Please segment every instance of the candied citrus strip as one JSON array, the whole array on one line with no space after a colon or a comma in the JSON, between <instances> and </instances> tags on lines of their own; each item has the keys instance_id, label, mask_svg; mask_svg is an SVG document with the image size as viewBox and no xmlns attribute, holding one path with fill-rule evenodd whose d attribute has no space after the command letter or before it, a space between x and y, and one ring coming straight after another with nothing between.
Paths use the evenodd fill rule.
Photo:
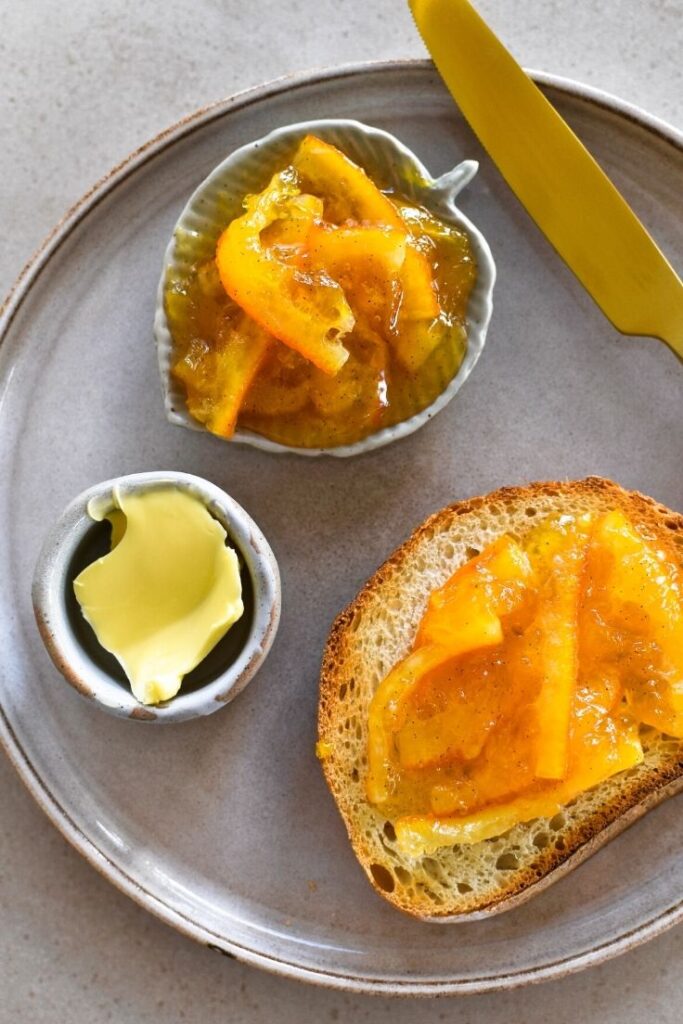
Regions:
<instances>
[{"instance_id":1,"label":"candied citrus strip","mask_svg":"<svg viewBox=\"0 0 683 1024\"><path fill-rule=\"evenodd\" d=\"M457 656L500 643L503 637L500 615L510 611L519 601L532 572L527 556L513 539L504 535L483 553L460 568L444 586L433 592L416 638L414 650L394 668L380 684L370 705L368 722L369 728L367 795L370 802L379 803L388 799L391 768L394 758L394 734L399 731L404 721L407 702L415 686L429 671Z\"/></svg>"},{"instance_id":2,"label":"candied citrus strip","mask_svg":"<svg viewBox=\"0 0 683 1024\"><path fill-rule=\"evenodd\" d=\"M623 618L628 610L644 624L661 653L661 677L665 684L660 695L651 684L636 690L627 678L626 690L629 702L645 723L676 736L683 736L683 606L680 577L675 567L667 560L664 552L654 549L640 534L621 511L614 510L603 517L597 525L593 543L596 551L604 550L612 557L607 579L610 599ZM628 618L623 625L628 629Z\"/></svg>"},{"instance_id":3,"label":"candied citrus strip","mask_svg":"<svg viewBox=\"0 0 683 1024\"><path fill-rule=\"evenodd\" d=\"M478 637L487 633L493 620L498 623L496 629L500 631L499 616L512 610L534 575L528 556L516 541L504 534L490 545L486 550L463 565L443 586L432 592L415 640L416 646L429 643L438 644L456 653L476 648ZM471 645L467 648L468 637L471 632Z\"/></svg>"},{"instance_id":4,"label":"candied citrus strip","mask_svg":"<svg viewBox=\"0 0 683 1024\"><path fill-rule=\"evenodd\" d=\"M393 735L396 730L401 706L406 695L424 674L450 658L450 652L435 646L422 647L415 650L399 663L380 684L372 699L368 714L368 771L366 783L367 796L371 803L378 804L388 800L391 768L394 760L394 742Z\"/></svg>"},{"instance_id":5,"label":"candied citrus strip","mask_svg":"<svg viewBox=\"0 0 683 1024\"><path fill-rule=\"evenodd\" d=\"M578 673L578 646L576 634L576 621L580 588L580 575L570 569L564 585L550 605L544 606L535 624L540 631L538 655L542 680L540 693L535 706L539 727L539 750L536 760L536 775L543 779L561 779L566 775L571 709L571 700Z\"/></svg>"},{"instance_id":6,"label":"candied citrus strip","mask_svg":"<svg viewBox=\"0 0 683 1024\"><path fill-rule=\"evenodd\" d=\"M244 398L274 341L275 340L254 321L245 316L231 330L216 353L216 374L215 385L217 396L211 415L205 424L212 433L225 437L232 436Z\"/></svg>"},{"instance_id":7,"label":"candied citrus strip","mask_svg":"<svg viewBox=\"0 0 683 1024\"><path fill-rule=\"evenodd\" d=\"M591 716L583 719L576 715L575 722L576 736L572 739L571 766L567 779L562 784L565 803L612 775L637 765L643 761L643 752L637 721L618 711L614 714L601 717Z\"/></svg>"},{"instance_id":8,"label":"candied citrus strip","mask_svg":"<svg viewBox=\"0 0 683 1024\"><path fill-rule=\"evenodd\" d=\"M667 636L683 627L683 613L680 583L674 568L667 560L663 552L654 550L637 531L621 511L616 510L604 515L597 525L594 541L596 546L602 546L614 556L614 570L610 584L610 589L615 599L621 603L631 603L642 608L658 631Z\"/></svg>"},{"instance_id":9,"label":"candied citrus strip","mask_svg":"<svg viewBox=\"0 0 683 1024\"><path fill-rule=\"evenodd\" d=\"M572 706L578 675L578 615L584 569L589 539L589 517L581 517L576 520L561 521L542 527L532 535L531 543L539 559L549 574L541 587L539 611L529 630L535 638L536 655L541 678L541 687L535 706L540 738L534 771L539 779L563 779L567 772Z\"/></svg>"},{"instance_id":10,"label":"candied citrus strip","mask_svg":"<svg viewBox=\"0 0 683 1024\"><path fill-rule=\"evenodd\" d=\"M432 268L428 258L413 244L407 244L406 253L401 278L402 296L400 314L401 318L406 321L419 320L431 320L438 316L441 310L435 289Z\"/></svg>"},{"instance_id":11,"label":"candied citrus strip","mask_svg":"<svg viewBox=\"0 0 683 1024\"><path fill-rule=\"evenodd\" d=\"M243 315L219 338L217 347L207 352L205 365L197 366L190 353L174 367L174 375L185 384L187 392L186 402L189 412L204 424L210 432L226 438L232 436L244 397L255 377L274 339L249 317Z\"/></svg>"},{"instance_id":12,"label":"candied citrus strip","mask_svg":"<svg viewBox=\"0 0 683 1024\"><path fill-rule=\"evenodd\" d=\"M306 186L317 195L322 196L325 202L325 219L342 223L350 219L359 222L369 222L405 230L403 221L390 199L380 191L365 171L334 146L312 135L307 135L302 141L291 163L300 174Z\"/></svg>"},{"instance_id":13,"label":"candied citrus strip","mask_svg":"<svg viewBox=\"0 0 683 1024\"><path fill-rule=\"evenodd\" d=\"M416 646L431 645L440 646L450 657L502 641L502 628L499 616L491 605L490 596L487 592L487 580L469 576L470 586L463 585L457 604L449 602L440 607L430 606L420 626L416 642Z\"/></svg>"},{"instance_id":14,"label":"candied citrus strip","mask_svg":"<svg viewBox=\"0 0 683 1024\"><path fill-rule=\"evenodd\" d=\"M262 244L261 233L282 216L284 202L300 194L295 172L289 169L274 175L264 192L245 198L245 213L231 222L218 240L216 260L223 287L234 301L269 333L300 353L325 372L334 375L346 362L349 355L341 340L354 327L354 318L341 287L324 274L304 273L296 266L278 259L276 253Z\"/></svg>"},{"instance_id":15,"label":"candied citrus strip","mask_svg":"<svg viewBox=\"0 0 683 1024\"><path fill-rule=\"evenodd\" d=\"M335 269L346 267L352 272L359 265L376 264L387 277L397 276L408 254L408 249L405 231L390 227L364 226L332 227L316 224L312 228L308 241L310 257L316 267L326 267L333 273Z\"/></svg>"},{"instance_id":16,"label":"candied citrus strip","mask_svg":"<svg viewBox=\"0 0 683 1024\"><path fill-rule=\"evenodd\" d=\"M443 341L448 325L439 318L441 311L434 284L431 266L426 256L412 245L408 244L406 248L406 256L399 280L401 296L398 312L391 334L391 344L398 360L409 372L416 373L438 345Z\"/></svg>"}]
</instances>

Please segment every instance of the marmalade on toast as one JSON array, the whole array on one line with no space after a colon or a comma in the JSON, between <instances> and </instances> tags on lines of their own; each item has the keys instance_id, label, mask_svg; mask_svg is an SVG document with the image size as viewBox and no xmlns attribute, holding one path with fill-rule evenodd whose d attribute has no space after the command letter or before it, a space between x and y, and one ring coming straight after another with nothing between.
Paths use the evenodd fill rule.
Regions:
<instances>
[{"instance_id":1,"label":"marmalade on toast","mask_svg":"<svg viewBox=\"0 0 683 1024\"><path fill-rule=\"evenodd\" d=\"M683 613L680 570L618 510L604 514L558 515L543 522L519 541L505 534L461 567L444 585L432 593L410 652L380 684L369 709L367 797L393 822L401 849L415 856L448 845L475 842L501 834L519 822L552 815L580 793L642 762L641 729L648 728L683 738Z\"/></svg>"}]
</instances>

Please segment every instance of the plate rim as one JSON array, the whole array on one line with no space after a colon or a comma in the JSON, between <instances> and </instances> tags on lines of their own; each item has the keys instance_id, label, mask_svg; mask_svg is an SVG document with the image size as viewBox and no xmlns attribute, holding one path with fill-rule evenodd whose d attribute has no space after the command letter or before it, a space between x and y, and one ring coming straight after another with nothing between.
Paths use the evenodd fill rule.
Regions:
<instances>
[{"instance_id":1,"label":"plate rim","mask_svg":"<svg viewBox=\"0 0 683 1024\"><path fill-rule=\"evenodd\" d=\"M45 784L21 744L5 712L0 693L0 744L34 800L69 843L114 886L154 915L183 934L224 955L282 976L341 990L388 995L419 996L473 994L504 990L563 976L603 962L652 939L683 919L683 900L632 929L589 950L531 968L458 980L417 980L398 977L372 978L297 964L228 939L195 922L146 889L110 859L88 837ZM0 307L0 345L38 277L81 220L121 183L155 156L208 123L282 92L373 72L424 71L435 68L430 60L418 58L356 62L295 72L246 89L203 106L165 128L127 156L98 180L63 216L26 263ZM535 82L627 119L683 153L683 132L639 107L597 87L546 72L528 70Z\"/></svg>"}]
</instances>

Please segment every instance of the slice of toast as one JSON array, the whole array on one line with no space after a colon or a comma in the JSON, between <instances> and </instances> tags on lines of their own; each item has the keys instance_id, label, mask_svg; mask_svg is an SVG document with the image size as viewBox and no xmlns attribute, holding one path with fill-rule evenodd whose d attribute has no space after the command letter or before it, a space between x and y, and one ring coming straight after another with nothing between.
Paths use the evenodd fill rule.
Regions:
<instances>
[{"instance_id":1,"label":"slice of toast","mask_svg":"<svg viewBox=\"0 0 683 1024\"><path fill-rule=\"evenodd\" d=\"M566 873L660 801L683 788L683 742L650 730L643 731L644 763L585 792L554 817L518 824L504 835L471 845L439 848L438 852L412 859L398 851L393 826L365 797L368 706L380 681L409 650L431 591L443 584L459 566L504 532L520 539L541 518L557 513L604 512L618 508L673 561L683 568L683 516L638 493L628 492L608 480L592 477L581 481L539 483L503 489L450 506L432 516L383 564L333 624L322 663L318 725L323 771L343 818L356 856L375 889L396 907L425 920L446 921L483 917L518 905Z\"/></svg>"}]
</instances>

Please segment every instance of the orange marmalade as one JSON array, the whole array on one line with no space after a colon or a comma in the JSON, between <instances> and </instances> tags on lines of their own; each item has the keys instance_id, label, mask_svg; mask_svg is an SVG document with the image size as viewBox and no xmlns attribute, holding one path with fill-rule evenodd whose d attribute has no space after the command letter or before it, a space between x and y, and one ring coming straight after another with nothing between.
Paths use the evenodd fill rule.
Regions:
<instances>
[{"instance_id":1,"label":"orange marmalade","mask_svg":"<svg viewBox=\"0 0 683 1024\"><path fill-rule=\"evenodd\" d=\"M519 542L506 534L477 554L431 595L411 652L382 681L370 705L367 796L393 823L403 852L416 855L447 845L476 842L503 833L517 823L552 814L583 791L643 761L640 731L645 726L683 739L683 613L680 569L617 509L602 515L558 516L543 522Z\"/></svg>"},{"instance_id":2,"label":"orange marmalade","mask_svg":"<svg viewBox=\"0 0 683 1024\"><path fill-rule=\"evenodd\" d=\"M260 193L245 197L241 216L220 208L207 211L206 223L229 224L221 233L176 233L176 264L165 281L165 308L176 354L172 373L185 393L188 412L212 433L228 438L240 426L284 444L299 447L332 447L351 443L408 418L430 405L456 374L466 350L465 312L477 272L467 235L400 197L380 191L365 172L337 149L312 136L305 137L287 167L275 174Z\"/></svg>"}]
</instances>

